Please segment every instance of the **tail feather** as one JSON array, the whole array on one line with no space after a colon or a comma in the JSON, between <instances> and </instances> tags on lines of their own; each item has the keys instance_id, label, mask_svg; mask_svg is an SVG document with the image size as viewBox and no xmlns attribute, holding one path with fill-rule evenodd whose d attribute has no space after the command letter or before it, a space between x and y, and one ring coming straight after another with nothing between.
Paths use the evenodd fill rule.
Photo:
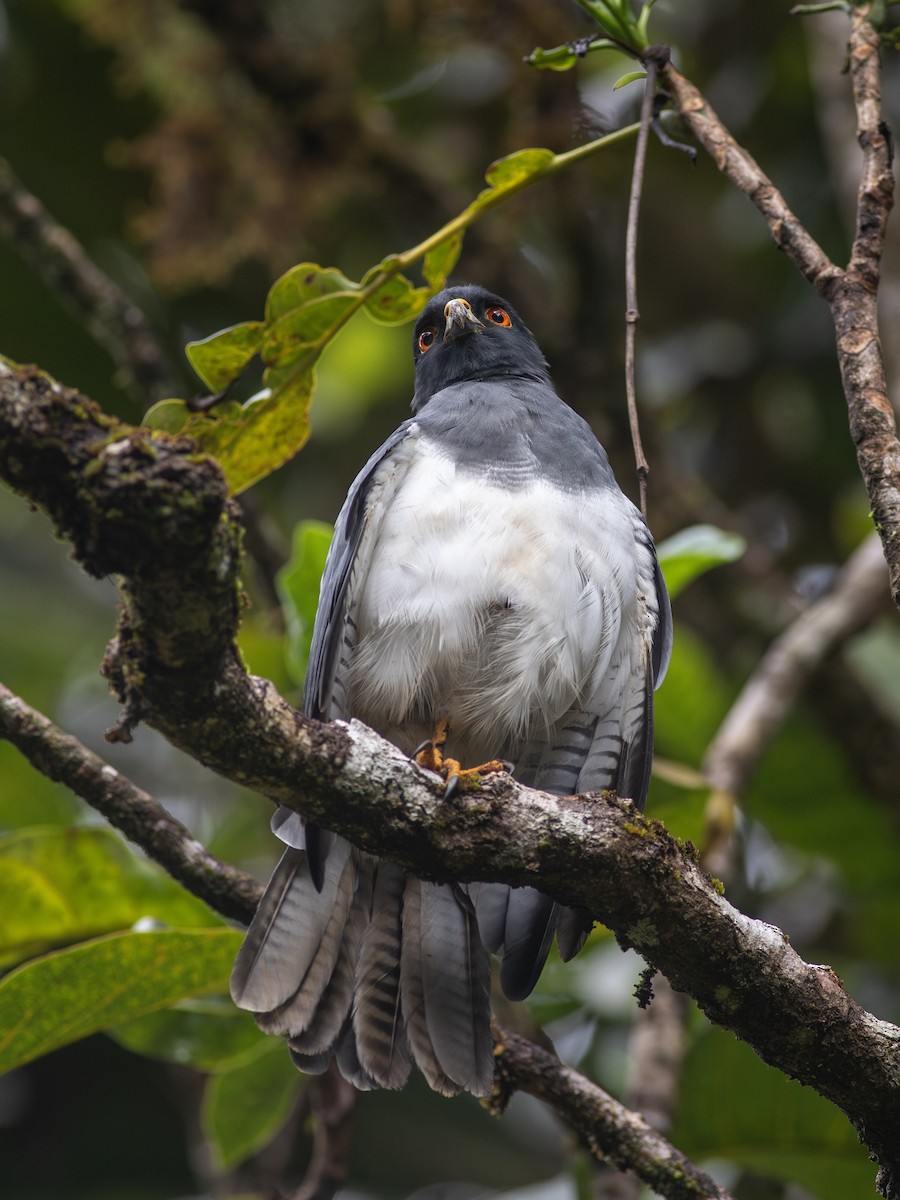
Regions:
<instances>
[{"instance_id":1,"label":"tail feather","mask_svg":"<svg viewBox=\"0 0 900 1200\"><path fill-rule=\"evenodd\" d=\"M532 991L542 970L554 936L559 905L532 887L511 889L508 903L500 978L504 993L512 1000L524 1000Z\"/></svg>"},{"instance_id":2,"label":"tail feather","mask_svg":"<svg viewBox=\"0 0 900 1200\"><path fill-rule=\"evenodd\" d=\"M292 1035L290 1041L291 1049L299 1055L315 1056L327 1051L331 1057L336 1042L349 1016L352 1002L354 977L363 935L371 916L374 862L367 856L355 864L357 871L356 885L349 911L345 914L339 949L325 987L319 989L320 995L311 1017L306 1020L301 1031L287 1023L287 1031ZM288 1007L293 1008L301 999L315 970L312 966L298 994Z\"/></svg>"},{"instance_id":3,"label":"tail feather","mask_svg":"<svg viewBox=\"0 0 900 1200\"><path fill-rule=\"evenodd\" d=\"M359 1058L357 1043L352 1023L348 1021L342 1034L335 1047L335 1056L340 1072L345 1079L360 1091L369 1091L374 1090L382 1086L379 1081L371 1076L363 1067Z\"/></svg>"},{"instance_id":4,"label":"tail feather","mask_svg":"<svg viewBox=\"0 0 900 1200\"><path fill-rule=\"evenodd\" d=\"M425 883L408 876L404 898L403 923L402 994L410 1041L416 1061L432 1088L451 1096L464 1089L476 1095L488 1095L493 1081L493 1051L490 1033L489 958L478 936L473 910L467 899L450 886Z\"/></svg>"},{"instance_id":5,"label":"tail feather","mask_svg":"<svg viewBox=\"0 0 900 1200\"><path fill-rule=\"evenodd\" d=\"M336 886L329 886L326 896L331 901L331 911L319 937L319 944L293 996L284 1004L269 1013L257 1013L257 1023L267 1032L300 1036L317 1017L331 1022L339 1030L347 1011L331 1011L326 1004L326 997L341 953L353 953L358 946L358 937L355 945L347 937L347 927L356 889L357 871L357 856L354 852L346 858ZM331 994L339 1009L343 998L338 994ZM309 877L314 887L316 882Z\"/></svg>"},{"instance_id":6,"label":"tail feather","mask_svg":"<svg viewBox=\"0 0 900 1200\"><path fill-rule=\"evenodd\" d=\"M363 935L354 983L353 1031L359 1062L364 1072L384 1088L399 1088L405 1083L410 1071L410 1060L400 1001L401 911L405 872L394 864L380 861L376 868L371 920Z\"/></svg>"},{"instance_id":7,"label":"tail feather","mask_svg":"<svg viewBox=\"0 0 900 1200\"><path fill-rule=\"evenodd\" d=\"M490 1033L490 961L479 939L473 911L469 902L451 886L421 883L421 935L425 1009L435 1053L446 1074L462 1087L476 1095L488 1095L494 1076L493 1045Z\"/></svg>"},{"instance_id":8,"label":"tail feather","mask_svg":"<svg viewBox=\"0 0 900 1200\"><path fill-rule=\"evenodd\" d=\"M319 950L332 916L350 853L349 842L336 838L334 851L327 863L321 891L317 890L309 872L305 852L289 847L284 853L271 878L234 965L231 980L231 996L239 1007L259 1013L269 1013L290 1001L297 991Z\"/></svg>"}]
</instances>

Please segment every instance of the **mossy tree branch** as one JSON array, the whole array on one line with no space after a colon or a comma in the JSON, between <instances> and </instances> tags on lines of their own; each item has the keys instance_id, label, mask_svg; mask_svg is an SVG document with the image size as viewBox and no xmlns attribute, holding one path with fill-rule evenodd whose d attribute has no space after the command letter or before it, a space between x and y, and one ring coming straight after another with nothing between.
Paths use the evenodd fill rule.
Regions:
<instances>
[{"instance_id":1,"label":"mossy tree branch","mask_svg":"<svg viewBox=\"0 0 900 1200\"><path fill-rule=\"evenodd\" d=\"M805 964L778 930L736 912L665 829L638 816L629 803L607 795L561 798L520 787L505 776L490 780L480 792L444 803L440 783L359 722L323 724L305 718L281 698L270 683L247 674L234 647L240 608L240 533L219 469L185 440L131 428L102 415L92 403L33 370L0 373L0 476L50 515L90 574L119 576L123 602L119 630L106 655L105 670L126 711L119 735L142 719L207 766L333 828L370 851L400 862L427 878L536 883L562 902L584 905L699 1003L710 1018L749 1042L764 1059L819 1091L844 1109L880 1165L882 1195L900 1198L900 1030L858 1007L829 968Z\"/></svg>"}]
</instances>

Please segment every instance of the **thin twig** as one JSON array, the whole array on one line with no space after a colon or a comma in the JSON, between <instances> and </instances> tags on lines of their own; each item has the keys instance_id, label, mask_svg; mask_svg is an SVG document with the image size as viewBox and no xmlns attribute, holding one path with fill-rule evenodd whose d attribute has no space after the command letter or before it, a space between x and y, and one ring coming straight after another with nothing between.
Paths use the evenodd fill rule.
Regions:
<instances>
[{"instance_id":1,"label":"thin twig","mask_svg":"<svg viewBox=\"0 0 900 1200\"><path fill-rule=\"evenodd\" d=\"M649 468L643 449L640 433L635 384L635 353L636 325L639 319L636 260L640 202L642 193L647 146L652 118L657 72L657 61L651 56L646 63L646 77L633 165L627 219L625 257L626 310L625 315L625 375L627 407L639 488L639 504L643 517L647 517L647 479Z\"/></svg>"},{"instance_id":2,"label":"thin twig","mask_svg":"<svg viewBox=\"0 0 900 1200\"><path fill-rule=\"evenodd\" d=\"M178 387L166 356L140 310L88 256L73 235L55 221L38 199L26 189L5 160L0 159L0 232L63 300L72 307L95 339L104 346L124 373L142 407L165 397L177 394Z\"/></svg>"},{"instance_id":3,"label":"thin twig","mask_svg":"<svg viewBox=\"0 0 900 1200\"><path fill-rule=\"evenodd\" d=\"M253 877L215 858L176 820L159 803L73 737L63 731L0 683L0 737L12 743L35 768L52 780L63 783L148 854L189 891L225 917L249 924L263 889Z\"/></svg>"}]
</instances>

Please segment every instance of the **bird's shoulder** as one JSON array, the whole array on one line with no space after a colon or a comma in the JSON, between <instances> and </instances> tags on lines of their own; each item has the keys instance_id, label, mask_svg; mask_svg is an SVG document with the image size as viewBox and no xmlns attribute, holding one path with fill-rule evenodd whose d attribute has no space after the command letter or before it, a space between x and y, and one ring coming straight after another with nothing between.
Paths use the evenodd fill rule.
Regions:
<instances>
[{"instance_id":1,"label":"bird's shoulder","mask_svg":"<svg viewBox=\"0 0 900 1200\"><path fill-rule=\"evenodd\" d=\"M535 476L568 492L617 487L607 456L586 421L566 404L547 381L526 376L466 381L452 385L435 394L416 416L423 444L453 459L459 471L490 475L493 480L517 487Z\"/></svg>"}]
</instances>

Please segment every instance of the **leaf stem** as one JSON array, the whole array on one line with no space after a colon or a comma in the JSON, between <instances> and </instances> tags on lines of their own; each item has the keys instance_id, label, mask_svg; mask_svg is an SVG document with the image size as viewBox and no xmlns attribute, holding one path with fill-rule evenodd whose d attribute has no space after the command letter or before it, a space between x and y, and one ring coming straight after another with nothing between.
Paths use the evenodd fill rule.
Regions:
<instances>
[{"instance_id":1,"label":"leaf stem","mask_svg":"<svg viewBox=\"0 0 900 1200\"><path fill-rule=\"evenodd\" d=\"M521 179L501 187L488 187L459 214L417 245L385 260L382 267L358 293L337 320L313 343L278 389L289 387L301 375L313 366L320 352L377 291L394 276L423 258L441 243L469 228L482 214L539 180L563 171L602 150L628 139L639 131L641 122L636 122L571 150L555 155L541 168L525 175Z\"/></svg>"}]
</instances>

